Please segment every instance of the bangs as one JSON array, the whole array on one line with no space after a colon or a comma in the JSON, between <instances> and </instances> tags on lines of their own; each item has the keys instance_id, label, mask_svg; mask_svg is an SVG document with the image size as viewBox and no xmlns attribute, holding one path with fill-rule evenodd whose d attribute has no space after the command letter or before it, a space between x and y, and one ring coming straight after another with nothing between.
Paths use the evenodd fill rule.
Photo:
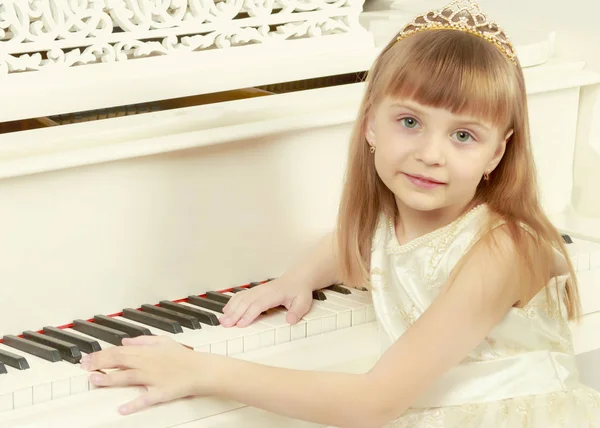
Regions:
<instances>
[{"instance_id":1,"label":"bangs","mask_svg":"<svg viewBox=\"0 0 600 428\"><path fill-rule=\"evenodd\" d=\"M427 106L446 109L454 114L472 117L498 127L510 127L515 113L513 108L517 105L515 86L510 77L515 75L509 68L514 67L492 43L469 34L453 30L429 30L411 36L399 42L389 60L395 63L387 69L394 70L387 76L379 76L380 87L388 88L388 95L402 99L409 99Z\"/></svg>"}]
</instances>

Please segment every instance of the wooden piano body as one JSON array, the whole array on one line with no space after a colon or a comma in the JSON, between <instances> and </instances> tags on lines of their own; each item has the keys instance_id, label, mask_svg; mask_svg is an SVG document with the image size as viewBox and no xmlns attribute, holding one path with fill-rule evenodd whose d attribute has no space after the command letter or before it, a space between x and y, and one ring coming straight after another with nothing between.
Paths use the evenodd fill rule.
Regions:
<instances>
[{"instance_id":1,"label":"wooden piano body","mask_svg":"<svg viewBox=\"0 0 600 428\"><path fill-rule=\"evenodd\" d=\"M9 0L0 12L0 92L0 204L0 284L0 337L66 324L165 300L174 300L278 276L317 239L334 225L345 165L348 136L363 89L362 78L378 52L370 33L359 24L361 0L253 2L249 0L157 2L142 0L130 2L40 2L36 8ZM583 282L585 321L574 329L577 352L589 360L592 351L600 348L600 298L600 220L580 217L572 201L575 153L590 146L593 102L581 103L581 89L598 86L600 76L575 63L557 61L526 70L533 139L545 206L560 227L577 241L571 248ZM171 403L125 419L116 414L116 406L137 392L133 389L91 391L81 372L23 354L33 363L27 374L14 369L0 376L0 427L129 427L138 424L148 427L307 427L313 425L287 419L238 404L205 398ZM328 293L329 302L318 302L297 329L264 319L263 327L231 334L212 330L212 340L194 339L198 350L235 354L240 358L298 368L359 371L368 369L378 357L377 330L368 297L356 291L349 297Z\"/></svg>"}]
</instances>

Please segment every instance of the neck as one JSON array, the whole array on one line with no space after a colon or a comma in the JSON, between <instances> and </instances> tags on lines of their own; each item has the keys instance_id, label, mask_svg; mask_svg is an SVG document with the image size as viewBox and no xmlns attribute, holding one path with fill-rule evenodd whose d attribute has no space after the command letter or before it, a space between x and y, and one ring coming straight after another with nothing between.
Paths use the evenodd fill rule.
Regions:
<instances>
[{"instance_id":1,"label":"neck","mask_svg":"<svg viewBox=\"0 0 600 428\"><path fill-rule=\"evenodd\" d=\"M398 210L398 219L396 223L396 235L401 245L449 224L473 207L473 203L464 204L460 204L429 211L422 211L413 209L408 207L397 200L396 202Z\"/></svg>"}]
</instances>

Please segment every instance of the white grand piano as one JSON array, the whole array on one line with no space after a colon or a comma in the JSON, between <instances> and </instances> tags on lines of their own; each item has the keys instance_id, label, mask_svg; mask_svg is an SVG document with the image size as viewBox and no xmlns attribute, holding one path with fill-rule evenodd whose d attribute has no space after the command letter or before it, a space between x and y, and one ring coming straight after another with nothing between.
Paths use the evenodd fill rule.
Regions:
<instances>
[{"instance_id":1,"label":"white grand piano","mask_svg":"<svg viewBox=\"0 0 600 428\"><path fill-rule=\"evenodd\" d=\"M0 279L0 353L6 362L0 370L0 427L50 427L314 427L233 402L204 398L168 403L128 417L117 415L117 406L138 394L137 388L93 389L77 363L77 352L114 346L121 329L168 335L200 351L221 353L264 363L304 369L365 371L378 359L379 345L373 309L367 292L334 287L315 294L313 308L296 327L285 324L283 311L271 310L248 329L224 329L213 322L228 294L277 276L334 224L345 164L347 141L363 88L362 80L379 50L368 27L380 21L363 20L361 0L153 0L40 1L4 0L0 6ZM600 356L600 238L600 216L582 215L573 201L573 188L589 193L592 183L576 182L577 152L598 153L599 133L592 120L598 113L600 75L560 58L526 69L534 143L545 207L573 242L569 247L581 281L585 317L572 331L585 378L600 388L600 376L590 368ZM76 351L55 339L70 340Z\"/></svg>"}]
</instances>

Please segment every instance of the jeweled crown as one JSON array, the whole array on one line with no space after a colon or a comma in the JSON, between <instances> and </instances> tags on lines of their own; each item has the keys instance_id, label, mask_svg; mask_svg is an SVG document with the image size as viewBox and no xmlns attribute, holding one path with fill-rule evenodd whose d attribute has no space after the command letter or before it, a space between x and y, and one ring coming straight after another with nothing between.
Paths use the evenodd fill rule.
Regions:
<instances>
[{"instance_id":1,"label":"jeweled crown","mask_svg":"<svg viewBox=\"0 0 600 428\"><path fill-rule=\"evenodd\" d=\"M490 21L482 11L476 0L454 0L449 4L441 9L430 11L417 17L402 29L396 40L399 41L406 38L415 33L426 30L447 29L462 31L478 36L492 43L514 63L517 64L515 49L505 32L500 28L496 22Z\"/></svg>"}]
</instances>

